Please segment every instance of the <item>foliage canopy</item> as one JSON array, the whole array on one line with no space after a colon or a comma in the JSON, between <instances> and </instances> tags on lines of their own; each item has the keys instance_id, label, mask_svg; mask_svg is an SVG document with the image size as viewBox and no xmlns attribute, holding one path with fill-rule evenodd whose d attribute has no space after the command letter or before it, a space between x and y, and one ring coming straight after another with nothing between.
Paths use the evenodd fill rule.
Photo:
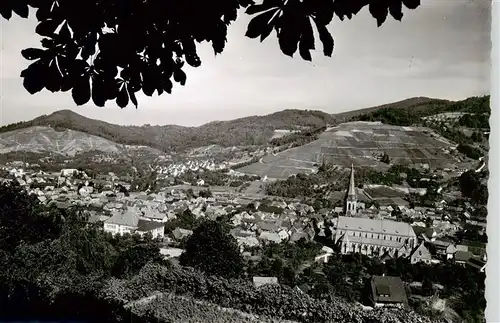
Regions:
<instances>
[{"instance_id":1,"label":"foliage canopy","mask_svg":"<svg viewBox=\"0 0 500 323\"><path fill-rule=\"evenodd\" d=\"M67 0L3 0L0 4L0 13L7 21L15 14L25 19L29 16L29 7L35 8L38 22L35 32L42 37L42 48L27 48L22 51L23 57L34 62L21 73L26 90L32 95L45 88L52 92L71 91L74 102L81 106L91 100L98 106L104 106L107 101L114 99L119 107L125 107L131 102L138 107L136 93L140 90L149 97L156 91L160 95L165 92L171 93L174 81L184 86L186 82L186 74L183 68L186 63L193 67L200 67L201 61L197 51L197 44L206 41L211 44L215 54L221 54L225 47L228 26L237 19L239 9L246 8L246 14L254 16L250 22L246 33L246 37L265 39L275 30L280 48L285 55L292 56L298 51L303 59L311 61L311 50L316 49L312 21L318 32L325 56L332 56L334 41L327 28L335 15L340 19L351 18L367 5L379 27L386 21L388 14L400 21L403 15L403 6L413 10L420 5L420 0L303 0L266 0L256 5L253 0L230 0L214 2L202 2L191 0L169 2L150 0L71 1Z\"/></svg>"},{"instance_id":2,"label":"foliage canopy","mask_svg":"<svg viewBox=\"0 0 500 323\"><path fill-rule=\"evenodd\" d=\"M210 274L225 277L236 277L241 274L244 266L244 262L239 250L237 242L229 233L229 228L223 222L207 220L201 224L196 228L186 244L185 251L180 258L181 265L190 266Z\"/></svg>"}]
</instances>

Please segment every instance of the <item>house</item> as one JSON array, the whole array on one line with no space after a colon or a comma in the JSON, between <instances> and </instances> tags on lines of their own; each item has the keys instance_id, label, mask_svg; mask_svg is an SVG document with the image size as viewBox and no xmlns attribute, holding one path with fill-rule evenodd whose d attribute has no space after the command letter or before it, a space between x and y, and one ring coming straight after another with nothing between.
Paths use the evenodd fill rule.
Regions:
<instances>
[{"instance_id":1,"label":"house","mask_svg":"<svg viewBox=\"0 0 500 323\"><path fill-rule=\"evenodd\" d=\"M112 216L104 222L104 231L109 232L114 235L118 234L122 235L127 233L132 234L135 229L137 229L137 225L139 221L139 217L136 213L129 211L123 213L119 212L113 212Z\"/></svg>"},{"instance_id":2,"label":"house","mask_svg":"<svg viewBox=\"0 0 500 323\"><path fill-rule=\"evenodd\" d=\"M150 233L152 234L153 239L163 239L164 237L164 232L165 224L160 222L144 220L143 219L139 219L136 230L133 232L143 235Z\"/></svg>"},{"instance_id":3,"label":"house","mask_svg":"<svg viewBox=\"0 0 500 323\"><path fill-rule=\"evenodd\" d=\"M440 239L432 242L436 250L436 255L444 257L448 256L447 255L447 249L449 246L453 244L453 242L449 240L445 239Z\"/></svg>"},{"instance_id":4,"label":"house","mask_svg":"<svg viewBox=\"0 0 500 323\"><path fill-rule=\"evenodd\" d=\"M431 264L432 256L429 250L425 247L424 242L421 242L419 246L413 251L410 257L411 264L414 264L419 262L423 262L427 264Z\"/></svg>"},{"instance_id":5,"label":"house","mask_svg":"<svg viewBox=\"0 0 500 323\"><path fill-rule=\"evenodd\" d=\"M268 242L277 243L277 244L281 243L282 240L279 234L271 232L265 231L259 235L259 239Z\"/></svg>"},{"instance_id":6,"label":"house","mask_svg":"<svg viewBox=\"0 0 500 323\"><path fill-rule=\"evenodd\" d=\"M184 251L183 249L177 248L161 248L160 250L160 254L166 259L168 259L180 257L180 256Z\"/></svg>"},{"instance_id":7,"label":"house","mask_svg":"<svg viewBox=\"0 0 500 323\"><path fill-rule=\"evenodd\" d=\"M325 246L323 246L323 247L320 254L315 257L315 262L323 263L327 263L330 258L333 254L334 252L332 248Z\"/></svg>"},{"instance_id":8,"label":"house","mask_svg":"<svg viewBox=\"0 0 500 323\"><path fill-rule=\"evenodd\" d=\"M396 307L400 308L405 307L407 303L408 303L404 284L401 278L392 276L373 276L371 280L371 300L374 307Z\"/></svg>"},{"instance_id":9,"label":"house","mask_svg":"<svg viewBox=\"0 0 500 323\"><path fill-rule=\"evenodd\" d=\"M467 265L481 272L485 272L486 262L479 258L473 256L467 261Z\"/></svg>"},{"instance_id":10,"label":"house","mask_svg":"<svg viewBox=\"0 0 500 323\"><path fill-rule=\"evenodd\" d=\"M467 251L460 251L460 250L455 253L454 259L456 263L464 265L473 257L472 253L471 253Z\"/></svg>"},{"instance_id":11,"label":"house","mask_svg":"<svg viewBox=\"0 0 500 323\"><path fill-rule=\"evenodd\" d=\"M176 240L181 240L187 238L193 234L193 231L191 230L183 229L179 227L178 227L172 231L172 234Z\"/></svg>"},{"instance_id":12,"label":"house","mask_svg":"<svg viewBox=\"0 0 500 323\"><path fill-rule=\"evenodd\" d=\"M446 259L452 259L457 250L456 246L453 244L451 244L447 247L446 252Z\"/></svg>"},{"instance_id":13,"label":"house","mask_svg":"<svg viewBox=\"0 0 500 323\"><path fill-rule=\"evenodd\" d=\"M115 212L112 216L104 221L104 231L109 232L114 235L118 234L122 235L127 233L131 234L136 233L143 235L148 233L152 234L153 238L158 238L162 239L164 236L164 225L165 224L153 221L142 220L137 213L131 211L127 211L123 213L119 212Z\"/></svg>"},{"instance_id":14,"label":"house","mask_svg":"<svg viewBox=\"0 0 500 323\"><path fill-rule=\"evenodd\" d=\"M253 278L253 283L256 288L258 288L264 285L274 284L278 284L278 280L277 277L260 277L256 276L254 277Z\"/></svg>"}]
</instances>

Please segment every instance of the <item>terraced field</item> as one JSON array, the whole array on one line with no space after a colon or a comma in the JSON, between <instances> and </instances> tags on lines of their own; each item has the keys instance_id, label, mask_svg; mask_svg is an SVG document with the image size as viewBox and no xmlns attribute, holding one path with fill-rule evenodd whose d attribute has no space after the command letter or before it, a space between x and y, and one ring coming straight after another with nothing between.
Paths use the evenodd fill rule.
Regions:
<instances>
[{"instance_id":1,"label":"terraced field","mask_svg":"<svg viewBox=\"0 0 500 323\"><path fill-rule=\"evenodd\" d=\"M147 153L150 157L163 154L158 150L143 146L130 146L124 145L96 136L73 130L69 130L57 131L50 127L36 126L7 132L0 134L0 154L19 151L38 153L43 153L48 152L72 157L85 152L97 151L109 154L122 154L130 155Z\"/></svg>"},{"instance_id":2,"label":"terraced field","mask_svg":"<svg viewBox=\"0 0 500 323\"><path fill-rule=\"evenodd\" d=\"M370 122L352 122L342 124L321 134L319 139L308 144L281 152L275 155L269 155L264 157L257 163L238 169L243 172L262 176L266 175L270 178L284 179L293 174L315 172L318 165L323 162L348 168L352 163L356 167L371 167L381 170L387 169L387 165L380 162L381 155L387 152L392 164L428 164L433 168L441 168L448 167L457 161L446 152L456 145L440 137L427 128L420 128L393 126Z\"/></svg>"}]
</instances>

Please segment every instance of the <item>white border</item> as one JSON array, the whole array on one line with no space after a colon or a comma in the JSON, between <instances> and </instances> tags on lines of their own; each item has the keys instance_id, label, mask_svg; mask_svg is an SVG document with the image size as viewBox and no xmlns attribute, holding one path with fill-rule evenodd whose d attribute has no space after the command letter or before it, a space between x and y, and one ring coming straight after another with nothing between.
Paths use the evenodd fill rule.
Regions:
<instances>
[{"instance_id":1,"label":"white border","mask_svg":"<svg viewBox=\"0 0 500 323\"><path fill-rule=\"evenodd\" d=\"M486 283L485 296L487 303L485 314L487 322L500 322L499 306L500 302L499 292L500 288L499 283L499 233L500 225L499 221L500 211L500 198L499 194L500 170L500 129L499 116L500 118L499 95L498 91L500 86L499 79L499 45L500 35L499 31L500 5L500 0L492 0L492 18L491 37L492 43L491 64L492 68L491 75L491 115L490 120L491 130L490 134L489 173L488 189L489 193L487 225L487 233L488 237L487 252L488 258L486 268Z\"/></svg>"}]
</instances>

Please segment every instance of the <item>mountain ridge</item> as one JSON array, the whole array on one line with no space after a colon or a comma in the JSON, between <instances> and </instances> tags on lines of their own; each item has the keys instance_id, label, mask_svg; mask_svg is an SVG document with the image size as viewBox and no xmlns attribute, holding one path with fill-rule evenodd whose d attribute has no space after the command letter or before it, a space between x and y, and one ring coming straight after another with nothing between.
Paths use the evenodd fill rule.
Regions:
<instances>
[{"instance_id":1,"label":"mountain ridge","mask_svg":"<svg viewBox=\"0 0 500 323\"><path fill-rule=\"evenodd\" d=\"M431 106L441 108L460 101L453 101L422 97L415 97L378 106L335 114L331 114L318 110L309 110L287 109L265 115L256 115L225 121L213 121L196 127L175 125L152 126L148 125L138 126L132 125L128 126L114 124L99 120L88 118L68 109L60 110L48 115L42 115L29 121L20 122L0 127L0 133L36 126L48 126L58 130L69 129L82 132L126 145L139 145L146 146L164 151L183 151L187 149L209 145L232 146L259 145L266 144L273 135L275 130L282 129L293 130L305 127L316 128L337 124L352 120L354 117L383 109L416 109L424 110Z\"/></svg>"}]
</instances>

